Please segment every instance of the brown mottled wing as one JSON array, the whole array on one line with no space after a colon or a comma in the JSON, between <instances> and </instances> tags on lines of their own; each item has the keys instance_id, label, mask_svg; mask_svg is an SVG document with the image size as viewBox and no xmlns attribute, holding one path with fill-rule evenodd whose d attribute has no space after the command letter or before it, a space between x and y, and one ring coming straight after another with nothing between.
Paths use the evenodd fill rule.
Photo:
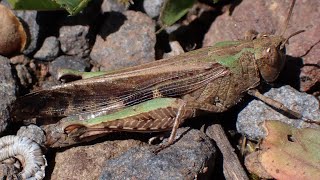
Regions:
<instances>
[{"instance_id":1,"label":"brown mottled wing","mask_svg":"<svg viewBox=\"0 0 320 180\"><path fill-rule=\"evenodd\" d=\"M136 104L155 98L155 93L167 97L178 97L198 89L204 86L209 82L228 73L228 70L218 63L202 60L208 57L208 50L204 49L190 52L179 56L142 65L113 72L106 75L77 81L57 86L44 90L28 94L18 99L12 106L12 117L16 120L29 119L33 117L63 117L75 114L91 112L101 109L108 109L110 112L123 107Z\"/></svg>"}]
</instances>

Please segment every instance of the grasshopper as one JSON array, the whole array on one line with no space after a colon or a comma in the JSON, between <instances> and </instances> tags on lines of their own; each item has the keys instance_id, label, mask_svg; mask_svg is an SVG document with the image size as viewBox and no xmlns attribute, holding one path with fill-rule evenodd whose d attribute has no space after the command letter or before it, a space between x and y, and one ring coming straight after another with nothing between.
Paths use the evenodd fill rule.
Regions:
<instances>
[{"instance_id":1,"label":"grasshopper","mask_svg":"<svg viewBox=\"0 0 320 180\"><path fill-rule=\"evenodd\" d=\"M195 116L197 110L212 112L224 112L239 102L246 92L301 119L300 114L286 108L281 104L260 94L256 89L262 81L269 83L276 80L285 63L285 45L289 38L297 34L297 32L285 38L283 36L285 29L281 35L264 35L251 39L222 42L211 47L207 47L185 53L174 57L137 66L105 73L101 75L68 83L28 94L17 99L12 107L11 115L15 121L34 118L56 118L60 120L49 125L46 121L40 123L46 132L47 140L47 146L54 147L62 147L93 139L108 133L118 131L149 132L155 132L172 130L169 140L169 144L173 142L177 128L188 118ZM293 0L286 21L287 26L296 0Z\"/></svg>"}]
</instances>

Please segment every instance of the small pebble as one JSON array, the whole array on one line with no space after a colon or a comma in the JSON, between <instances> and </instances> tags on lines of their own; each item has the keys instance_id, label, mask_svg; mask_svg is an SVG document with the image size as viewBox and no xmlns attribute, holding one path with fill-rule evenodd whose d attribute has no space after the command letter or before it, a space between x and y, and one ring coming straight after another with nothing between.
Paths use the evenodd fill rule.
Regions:
<instances>
[{"instance_id":1,"label":"small pebble","mask_svg":"<svg viewBox=\"0 0 320 180\"><path fill-rule=\"evenodd\" d=\"M87 57L90 53L89 44L88 33L89 35L89 26L80 25L77 25L73 26L62 26L59 31L59 40L61 44L61 49L65 54L73 56L83 57Z\"/></svg>"},{"instance_id":2,"label":"small pebble","mask_svg":"<svg viewBox=\"0 0 320 180\"><path fill-rule=\"evenodd\" d=\"M164 0L144 0L143 2L143 6L146 13L152 18L154 18L160 15L160 11L164 2Z\"/></svg>"},{"instance_id":3,"label":"small pebble","mask_svg":"<svg viewBox=\"0 0 320 180\"><path fill-rule=\"evenodd\" d=\"M125 5L127 4L121 3L117 0L103 0L103 2L101 6L101 11L102 13L114 11L112 12L123 12L127 10L128 8L129 7Z\"/></svg>"},{"instance_id":4,"label":"small pebble","mask_svg":"<svg viewBox=\"0 0 320 180\"><path fill-rule=\"evenodd\" d=\"M53 36L49 37L47 37L43 43L42 47L38 50L34 56L35 60L36 59L47 61L50 61L54 59L58 56L59 50L59 42L57 38Z\"/></svg>"}]
</instances>

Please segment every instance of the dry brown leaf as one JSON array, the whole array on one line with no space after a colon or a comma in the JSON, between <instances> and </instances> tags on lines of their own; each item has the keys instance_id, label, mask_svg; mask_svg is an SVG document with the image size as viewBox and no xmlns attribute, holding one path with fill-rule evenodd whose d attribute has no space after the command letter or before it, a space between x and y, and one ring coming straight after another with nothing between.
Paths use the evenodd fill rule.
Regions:
<instances>
[{"instance_id":1,"label":"dry brown leaf","mask_svg":"<svg viewBox=\"0 0 320 180\"><path fill-rule=\"evenodd\" d=\"M260 146L261 150L246 157L246 166L250 172L254 173L261 177L270 178L270 176L276 179L318 179L320 176L320 130L308 128L302 129L298 129L284 123L277 121L265 121L265 127L268 133L267 137L262 142Z\"/></svg>"}]
</instances>

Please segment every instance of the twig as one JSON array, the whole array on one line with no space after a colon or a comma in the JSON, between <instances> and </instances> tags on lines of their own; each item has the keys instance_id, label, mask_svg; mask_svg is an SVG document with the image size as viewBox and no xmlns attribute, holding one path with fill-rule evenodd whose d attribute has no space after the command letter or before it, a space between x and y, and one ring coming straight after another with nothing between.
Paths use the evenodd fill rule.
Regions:
<instances>
[{"instance_id":1,"label":"twig","mask_svg":"<svg viewBox=\"0 0 320 180\"><path fill-rule=\"evenodd\" d=\"M224 175L227 180L247 180L249 179L245 171L240 163L234 150L227 138L225 133L220 124L214 124L210 126L206 129L206 134L215 141L223 156L223 167Z\"/></svg>"}]
</instances>

